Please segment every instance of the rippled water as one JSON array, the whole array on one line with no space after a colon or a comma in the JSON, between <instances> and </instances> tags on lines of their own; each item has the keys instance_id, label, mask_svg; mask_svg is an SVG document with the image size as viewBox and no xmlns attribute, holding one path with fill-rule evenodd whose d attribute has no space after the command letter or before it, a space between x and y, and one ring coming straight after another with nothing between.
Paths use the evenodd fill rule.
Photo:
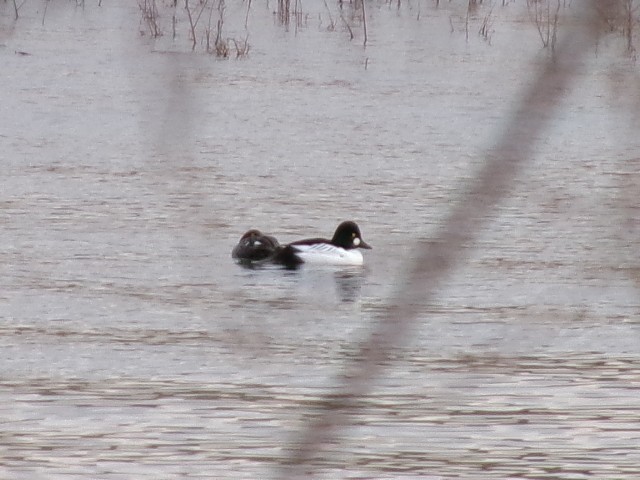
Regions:
<instances>
[{"instance_id":1,"label":"rippled water","mask_svg":"<svg viewBox=\"0 0 640 480\"><path fill-rule=\"evenodd\" d=\"M514 101L545 57L534 29L514 7L496 8L491 43L464 33L463 11L415 4L397 10L381 3L370 9L368 48L342 30L326 31L311 13L302 28L285 30L256 7L251 17L250 56L224 62L202 53L189 54L186 38L150 40L139 36L136 4L73 7L50 3L45 23L37 3L26 4L15 24L9 2L3 8L0 54L3 62L0 217L2 221L0 276L0 477L10 479L101 478L274 478L291 445L370 329L415 256L415 241L430 237L481 164L484 152L508 119ZM335 443L318 452L313 470L331 478L601 478L634 479L640 477L640 304L638 296L637 227L638 143L624 105L638 100L621 96L625 72L637 68L620 56L616 40L607 37L589 59L584 75L565 99L531 160L468 254L468 259L441 288L436 303L421 305L420 327L396 353L368 397L359 400L350 425ZM229 252L244 230L255 226L285 241L303 236L329 236L342 219L358 220L368 244L364 269L246 270L232 263Z\"/></svg>"}]
</instances>

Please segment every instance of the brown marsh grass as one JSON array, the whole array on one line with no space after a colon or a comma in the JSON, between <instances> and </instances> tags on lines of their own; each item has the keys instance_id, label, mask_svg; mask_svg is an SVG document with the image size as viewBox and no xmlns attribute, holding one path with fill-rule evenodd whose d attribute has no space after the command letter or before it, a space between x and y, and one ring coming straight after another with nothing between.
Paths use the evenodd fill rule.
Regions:
<instances>
[{"instance_id":1,"label":"brown marsh grass","mask_svg":"<svg viewBox=\"0 0 640 480\"><path fill-rule=\"evenodd\" d=\"M252 1L243 2L244 14L232 19L226 15L226 0L171 0L167 3L154 0L138 0L141 22L146 28L140 32L155 38L161 37L167 28L163 23L165 19L171 19L170 27L175 39L179 32L187 31L191 49L195 52L200 44L203 52L215 54L218 58L240 58L249 54L249 17L252 6ZM416 18L419 22L425 8L439 9L446 8L451 10L450 20L452 33L460 29L469 41L469 32L475 30L480 38L491 44L491 37L500 27L501 9L511 8L512 1L507 0L484 2L477 0L454 0L445 4L436 0L426 7L421 4L416 6L408 2L381 0L372 1L360 0L323 0L324 11L318 12L319 27L332 32L342 31L348 34L350 40L360 39L364 47L368 44L367 17L371 8L395 8L399 12L417 10ZM565 15L577 13L586 8L586 2L577 3L564 0L526 0L526 8L530 25L537 31L542 47L554 52ZM637 38L636 30L640 21L640 0L610 0L597 2L597 14L609 33L617 33L625 39L625 51L635 59ZM288 30L294 23L296 33L303 27L308 27L309 14L303 10L303 3L299 0L277 0L267 4L267 9L261 11L272 12L278 24ZM240 36L225 36L222 29L230 31L244 30L245 34ZM22 5L13 1L16 19ZM338 28L339 21L343 26L342 30ZM229 29L225 28L229 21Z\"/></svg>"}]
</instances>

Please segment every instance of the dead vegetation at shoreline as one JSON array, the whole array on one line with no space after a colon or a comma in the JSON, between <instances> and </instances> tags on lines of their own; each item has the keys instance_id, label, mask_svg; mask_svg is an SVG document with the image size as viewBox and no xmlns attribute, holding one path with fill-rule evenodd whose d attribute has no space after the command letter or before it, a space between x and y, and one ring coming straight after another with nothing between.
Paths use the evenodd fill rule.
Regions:
<instances>
[{"instance_id":1,"label":"dead vegetation at shoreline","mask_svg":"<svg viewBox=\"0 0 640 480\"><path fill-rule=\"evenodd\" d=\"M192 51L211 54L219 58L245 58L251 50L250 35L250 19L256 15L270 15L277 26L295 34L314 27L341 35L351 43L367 47L370 34L366 20L385 11L420 21L436 11L444 11L448 16L452 33L463 33L468 42L474 35L490 44L494 33L500 29L500 22L513 14L517 6L524 9L525 20L538 34L542 48L554 52L559 35L565 27L565 19L577 15L584 4L567 0L451 0L445 3L438 0L411 1L407 0L326 0L312 6L299 0L246 0L230 2L226 0L136 0L140 18L139 35L157 39L170 37L176 48L190 47ZM612 0L602 3L598 13L604 33L622 37L624 52L635 61L638 41L637 31L640 26L640 0ZM44 26L50 0L4 0L1 4L5 18L19 23L23 10L36 7ZM102 7L102 0L89 3L84 0L66 2L72 8Z\"/></svg>"},{"instance_id":2,"label":"dead vegetation at shoreline","mask_svg":"<svg viewBox=\"0 0 640 480\"><path fill-rule=\"evenodd\" d=\"M200 50L220 58L243 58L250 52L249 33L249 20L252 14L258 15L271 14L276 24L296 34L305 29L312 28L317 18L317 28L344 35L349 41L366 47L368 38L366 17L382 10L395 11L397 15L409 15L419 21L424 18L426 10L448 9L452 33L463 32L468 42L474 33L489 44L501 18L500 9L512 9L518 0L463 0L444 3L437 0L429 2L411 2L399 0L345 0L323 1L321 10L313 13L304 10L301 0L268 0L258 8L253 0L242 1L243 14L230 19L225 0L144 0L138 0L141 19L141 34L157 38L171 32L172 38L177 39L179 31L188 31L188 37L192 51ZM554 53L564 16L569 16L581 6L567 0L523 0L531 27L537 31L542 48ZM604 8L600 11L604 32L620 35L624 39L626 52L635 59L637 38L636 31L640 24L640 0L613 0L613 7ZM229 22L234 32L245 31L242 35L225 35L225 27Z\"/></svg>"}]
</instances>

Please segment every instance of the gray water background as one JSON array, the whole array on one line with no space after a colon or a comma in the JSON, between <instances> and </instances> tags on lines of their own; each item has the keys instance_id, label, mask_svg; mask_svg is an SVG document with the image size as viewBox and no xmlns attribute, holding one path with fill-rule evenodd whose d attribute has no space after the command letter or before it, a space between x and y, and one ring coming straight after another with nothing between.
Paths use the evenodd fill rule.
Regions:
<instances>
[{"instance_id":1,"label":"gray water background","mask_svg":"<svg viewBox=\"0 0 640 480\"><path fill-rule=\"evenodd\" d=\"M270 478L286 457L286 451L367 333L415 256L417 239L428 239L481 165L484 151L508 121L515 100L547 56L521 4L495 9L491 41L465 34L465 10L453 5L437 9L425 1L396 9L383 2L370 4L367 48L343 29L328 32L321 5L298 27L282 28L270 12L275 2L252 6L248 58L223 60L190 48L184 29L178 38L141 36L140 14L134 2L74 5L50 2L46 15L38 2L25 3L19 21L12 22L12 4L2 4L0 157L2 162L0 300L0 479L101 478ZM435 303L425 304L418 331L398 350L337 444L324 448L313 469L328 478L638 478L640 474L640 362L637 239L638 146L633 109L639 94L629 83L638 68L620 52L620 40L611 35L594 47L578 83L566 95L535 154L468 254L469 258L442 286ZM356 219L373 250L366 252L364 269L245 270L232 263L229 252L244 231L255 226L286 241L306 236L329 236L341 219ZM243 16L241 7L231 6L228 15Z\"/></svg>"}]
</instances>

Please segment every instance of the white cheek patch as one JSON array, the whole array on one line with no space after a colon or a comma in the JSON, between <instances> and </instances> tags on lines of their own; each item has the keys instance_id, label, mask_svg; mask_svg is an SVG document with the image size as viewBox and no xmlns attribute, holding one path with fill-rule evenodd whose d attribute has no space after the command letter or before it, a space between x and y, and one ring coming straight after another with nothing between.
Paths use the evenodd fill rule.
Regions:
<instances>
[{"instance_id":1,"label":"white cheek patch","mask_svg":"<svg viewBox=\"0 0 640 480\"><path fill-rule=\"evenodd\" d=\"M359 246L361 242L360 238L357 237L353 239L353 244L356 248L357 247Z\"/></svg>"}]
</instances>

